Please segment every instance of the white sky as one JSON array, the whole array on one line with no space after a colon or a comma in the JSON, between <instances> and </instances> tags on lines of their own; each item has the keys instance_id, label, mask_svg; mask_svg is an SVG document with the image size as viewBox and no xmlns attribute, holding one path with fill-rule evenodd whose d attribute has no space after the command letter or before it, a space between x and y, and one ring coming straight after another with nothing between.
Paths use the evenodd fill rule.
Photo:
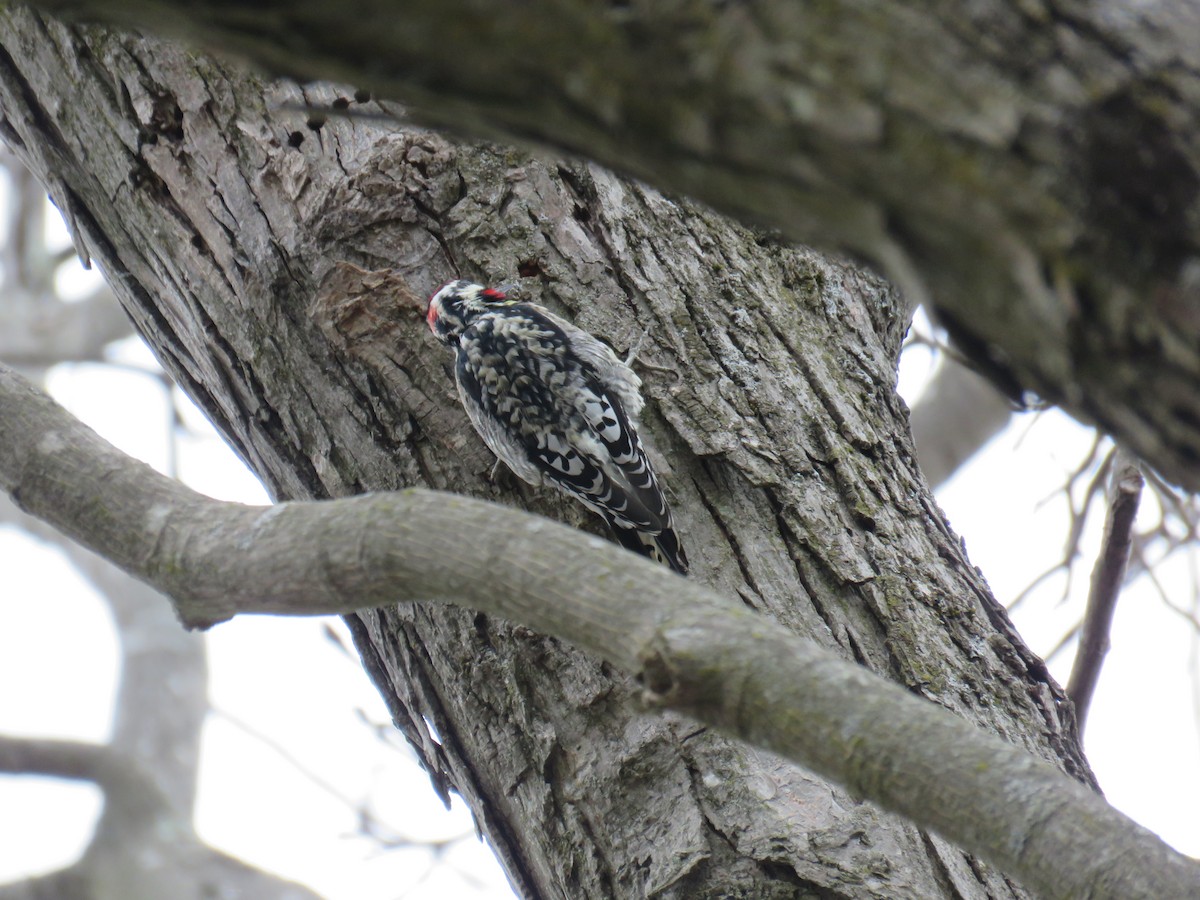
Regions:
<instances>
[{"instance_id":1,"label":"white sky","mask_svg":"<svg viewBox=\"0 0 1200 900\"><path fill-rule=\"evenodd\" d=\"M470 836L445 852L442 866L424 849L382 851L359 836L353 810L318 783L323 782L354 804L369 799L378 817L413 839L437 840L474 830L460 800L448 814L407 752L383 746L355 715L360 708L375 723L389 718L362 670L323 638L319 620L240 618L209 632L212 713L205 731L197 826L204 840L263 868L306 883L332 900L512 897L489 851ZM1182 850L1200 855L1200 754L1193 689L1197 673L1195 634L1180 616L1167 610L1143 578L1125 591L1118 609L1111 648L1085 735L1088 754L1110 801ZM107 737L117 676L115 640L105 608L54 550L0 527L0 566L7 588L0 600L0 733L102 741ZM940 503L1003 603L1061 558L1067 516L1060 502L1047 502L1090 445L1091 434L1058 413L1020 417L940 493ZM99 793L91 787L48 779L0 777L0 883L55 869L79 856L99 810ZM94 366L69 366L56 369L49 386L61 402L120 447L165 471L168 459L166 395L158 383L137 373ZM247 502L265 502L258 485L194 410L185 421L208 436L180 440L178 461L181 478L208 495ZM1026 602L1013 618L1033 649L1045 654L1080 613L1092 560L1082 561L1071 601L1058 603L1062 581L1054 579ZM1158 572L1182 606L1190 605L1185 558L1180 557ZM928 372L919 350L907 358L901 387L912 397ZM131 341L121 345L119 360L142 365L150 355ZM245 722L287 751L295 763L237 725ZM1070 651L1051 664L1060 683L1069 676ZM1083 545L1094 555L1102 517L1098 515ZM261 666L263 646L270 646L271 667ZM339 620L322 620L344 632Z\"/></svg>"}]
</instances>

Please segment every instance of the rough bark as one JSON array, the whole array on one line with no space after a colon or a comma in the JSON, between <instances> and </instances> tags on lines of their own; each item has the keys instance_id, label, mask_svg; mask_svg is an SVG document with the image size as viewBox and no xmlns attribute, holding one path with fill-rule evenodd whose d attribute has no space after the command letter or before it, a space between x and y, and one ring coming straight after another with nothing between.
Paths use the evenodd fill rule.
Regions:
<instances>
[{"instance_id":1,"label":"rough bark","mask_svg":"<svg viewBox=\"0 0 1200 900\"><path fill-rule=\"evenodd\" d=\"M456 406L441 352L395 299L421 294L453 274L507 281L519 275L530 293L624 351L648 335L640 351L649 405L645 429L657 451L697 579L1090 782L1062 692L1015 634L942 517L916 470L903 407L891 388L906 311L883 283L582 163L551 163L495 147L457 147L424 132L338 118L312 128L280 106L352 101L353 92L261 82L243 71L166 43L56 24L11 8L0 19L0 132L39 175L164 365L220 428L277 499L332 497L419 484L517 503L573 524L593 525L584 513L555 497L488 481L491 460ZM349 617L365 664L441 792L455 787L471 805L519 890L530 896L702 896L1007 897L1021 892L992 869L804 772L680 720L640 713L633 684L568 646L487 616L405 603ZM330 341L339 326L315 299L342 262L391 273L408 288L372 296L369 312L391 318L387 350L373 339Z\"/></svg>"},{"instance_id":2,"label":"rough bark","mask_svg":"<svg viewBox=\"0 0 1200 900\"><path fill-rule=\"evenodd\" d=\"M239 52L278 72L351 81L411 104L424 121L463 132L548 144L596 159L819 246L847 249L884 269L912 303L928 301L975 364L1013 397L1031 391L1108 430L1139 456L1188 489L1200 488L1200 346L1193 340L1200 318L1200 9L1189 0L1003 3L795 3L790 0L603 4L557 0L521 4L426 0L395 7L373 0L331 7L323 2L256 4L253 12L231 4L53 0L46 7L162 28Z\"/></svg>"},{"instance_id":3,"label":"rough bark","mask_svg":"<svg viewBox=\"0 0 1200 900\"><path fill-rule=\"evenodd\" d=\"M194 831L193 816L202 727L208 711L205 641L182 630L165 597L44 522L19 511L7 496L0 496L0 523L56 547L108 607L118 639L120 686L114 703L112 737L102 744L45 740L0 735L0 771L16 776L50 776L90 782L104 793L103 810L81 859L58 870L0 885L0 900L99 900L106 897L123 900L197 900L217 894L265 900L315 900L310 890L257 869L203 843ZM0 359L39 376L56 363L103 359L107 343L132 334L131 324L106 285L77 301L63 300L57 282L60 266L73 262L73 248L66 254L48 245L45 189L28 171L10 156L1 173L11 192L4 209L6 242L0 253ZM19 432L12 417L0 414L0 445ZM9 602L48 602L48 596L14 597L11 589L4 597ZM82 489L61 503L64 510L87 496ZM0 451L0 462L13 460L10 444ZM93 466L92 473L103 479L102 466Z\"/></svg>"},{"instance_id":4,"label":"rough bark","mask_svg":"<svg viewBox=\"0 0 1200 900\"><path fill-rule=\"evenodd\" d=\"M565 641L638 680L651 704L689 713L695 720L800 764L985 858L1044 897L1122 900L1183 896L1200 880L1200 867L1112 809L1092 790L1024 752L797 636L757 612L583 532L502 505L418 489L337 500L259 507L209 500L122 454L14 373L0 366L0 419L13 427L0 442L0 483L31 511L168 594L183 623L203 626L243 613L309 615L350 612L395 601L452 602L522 624ZM464 530L480 536L471 546L457 540ZM106 523L90 513L104 508Z\"/></svg>"}]
</instances>

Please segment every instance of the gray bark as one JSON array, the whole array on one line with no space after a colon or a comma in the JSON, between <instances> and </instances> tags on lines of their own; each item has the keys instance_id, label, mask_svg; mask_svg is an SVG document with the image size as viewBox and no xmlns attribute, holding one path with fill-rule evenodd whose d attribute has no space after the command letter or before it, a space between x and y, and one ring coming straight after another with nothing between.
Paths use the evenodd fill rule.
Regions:
<instances>
[{"instance_id":1,"label":"gray bark","mask_svg":"<svg viewBox=\"0 0 1200 900\"><path fill-rule=\"evenodd\" d=\"M9 370L0 368L0 419L13 426L0 449L0 483L34 512L169 594L182 621L195 627L243 613L321 614L407 601L458 603L562 639L637 679L650 703L689 713L700 722L803 765L990 860L1043 896L1103 900L1184 896L1200 879L1200 867L1109 807L1093 791L1008 744L797 636L761 614L580 531L502 506L419 489L338 500L255 508L209 500L127 458ZM97 506L120 525L99 527L88 510ZM469 545L458 539L465 530L480 537Z\"/></svg>"},{"instance_id":2,"label":"gray bark","mask_svg":"<svg viewBox=\"0 0 1200 900\"><path fill-rule=\"evenodd\" d=\"M848 250L883 269L913 304L927 301L973 363L1012 396L1030 391L1111 432L1125 446L1186 489L1200 489L1200 349L1193 339L1200 317L1200 11L1192 0L1003 3L796 3L789 0L595 4L577 0L549 0L520 4L435 0L394 5L371 0L331 7L324 2L229 4L52 0L45 7L157 27L242 54L277 72L345 80L411 104L423 121L466 133L548 145L581 154L819 246Z\"/></svg>"},{"instance_id":3,"label":"gray bark","mask_svg":"<svg viewBox=\"0 0 1200 900\"><path fill-rule=\"evenodd\" d=\"M204 844L195 833L193 815L202 725L208 711L206 658L201 637L183 632L165 597L39 520L20 512L7 497L0 496L0 524L13 526L56 547L108 606L118 638L120 686L115 700L111 738L104 745L0 736L0 770L13 775L44 775L91 782L104 793L104 808L82 858L60 870L0 886L0 900L89 898L198 900L217 891L228 897L285 900L311 900L315 896L305 888L256 869ZM46 192L30 173L10 158L3 174L12 189L6 209L8 243L3 247L0 298L0 359L39 374L59 362L103 359L105 344L133 333L129 321L105 285L82 300L67 302L59 295L56 279L60 265L74 261L46 246ZM0 416L9 438L15 423L11 417ZM78 491L64 502L64 509L85 496ZM26 601L9 590L4 598L10 602ZM43 592L27 602L49 601ZM9 444L0 459L12 459Z\"/></svg>"},{"instance_id":4,"label":"gray bark","mask_svg":"<svg viewBox=\"0 0 1200 900\"><path fill-rule=\"evenodd\" d=\"M553 496L490 482L491 460L457 407L440 352L410 302L453 275L508 281L521 274L530 293L624 351L648 333L639 355L646 384L646 432L659 456L696 579L1090 782L1063 694L1014 632L946 524L917 471L903 407L891 389L906 309L883 283L586 164L551 162L490 146L456 146L414 129L332 117L318 129L281 106L349 100L353 92L262 82L239 69L161 42L59 25L11 8L0 19L0 131L39 175L166 368L209 414L277 498L322 498L418 484L515 503L569 523L594 527L584 512ZM1022 892L991 868L801 770L682 720L647 716L638 708L636 684L569 646L484 615L403 602L348 617L365 664L440 790L463 793L520 891L530 896L701 896L1008 897ZM321 284L364 299L357 322L339 319L319 296ZM389 273L348 278L344 262Z\"/></svg>"}]
</instances>

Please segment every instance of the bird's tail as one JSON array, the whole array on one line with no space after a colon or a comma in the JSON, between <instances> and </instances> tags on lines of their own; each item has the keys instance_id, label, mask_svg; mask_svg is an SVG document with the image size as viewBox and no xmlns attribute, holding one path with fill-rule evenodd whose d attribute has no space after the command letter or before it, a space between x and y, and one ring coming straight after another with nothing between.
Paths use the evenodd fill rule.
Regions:
<instances>
[{"instance_id":1,"label":"bird's tail","mask_svg":"<svg viewBox=\"0 0 1200 900\"><path fill-rule=\"evenodd\" d=\"M611 517L605 516L618 543L625 548L667 566L679 575L688 575L688 564L686 555L670 520L662 531L656 534L622 526L616 523Z\"/></svg>"}]
</instances>

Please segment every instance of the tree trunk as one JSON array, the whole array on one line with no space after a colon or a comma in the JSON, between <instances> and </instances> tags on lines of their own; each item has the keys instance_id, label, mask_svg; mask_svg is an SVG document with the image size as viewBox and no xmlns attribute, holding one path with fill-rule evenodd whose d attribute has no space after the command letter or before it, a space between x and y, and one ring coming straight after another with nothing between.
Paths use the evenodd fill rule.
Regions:
<instances>
[{"instance_id":1,"label":"tree trunk","mask_svg":"<svg viewBox=\"0 0 1200 900\"><path fill-rule=\"evenodd\" d=\"M347 80L410 104L422 121L464 133L550 145L598 161L825 248L848 250L883 270L914 304L927 301L973 363L1015 399L1032 392L1105 429L1176 484L1200 490L1200 344L1190 339L1200 324L1200 10L1192 0L1078 2L796 3L791 0L595 4L577 0L538 0L517 5L469 0L412 0L402 10L371 0L338 5L290 0L243 5L111 0L41 0L45 7L159 28L240 52L278 73Z\"/></svg>"},{"instance_id":2,"label":"tree trunk","mask_svg":"<svg viewBox=\"0 0 1200 900\"><path fill-rule=\"evenodd\" d=\"M1063 693L1015 633L941 515L914 462L905 409L892 390L907 310L883 282L582 162L555 162L488 145L460 146L414 128L335 116L321 124L287 108L306 104L378 111L351 90L263 82L240 69L159 41L55 23L13 7L0 14L2 136L45 181L85 253L101 266L126 310L169 371L209 415L276 498L324 498L419 484L506 501L591 529L597 522L561 497L488 478L492 460L456 402L443 348L430 339L414 299L456 275L494 282L520 278L524 291L624 351L636 347L648 402L645 424L696 578L1092 783ZM1012 897L1023 893L996 871L805 772L671 716L648 715L638 707L639 686L565 645L484 615L403 603L348 617L365 665L443 796L451 788L463 794L520 892L529 897ZM378 326L334 317L329 298L354 294Z\"/></svg>"}]
</instances>

